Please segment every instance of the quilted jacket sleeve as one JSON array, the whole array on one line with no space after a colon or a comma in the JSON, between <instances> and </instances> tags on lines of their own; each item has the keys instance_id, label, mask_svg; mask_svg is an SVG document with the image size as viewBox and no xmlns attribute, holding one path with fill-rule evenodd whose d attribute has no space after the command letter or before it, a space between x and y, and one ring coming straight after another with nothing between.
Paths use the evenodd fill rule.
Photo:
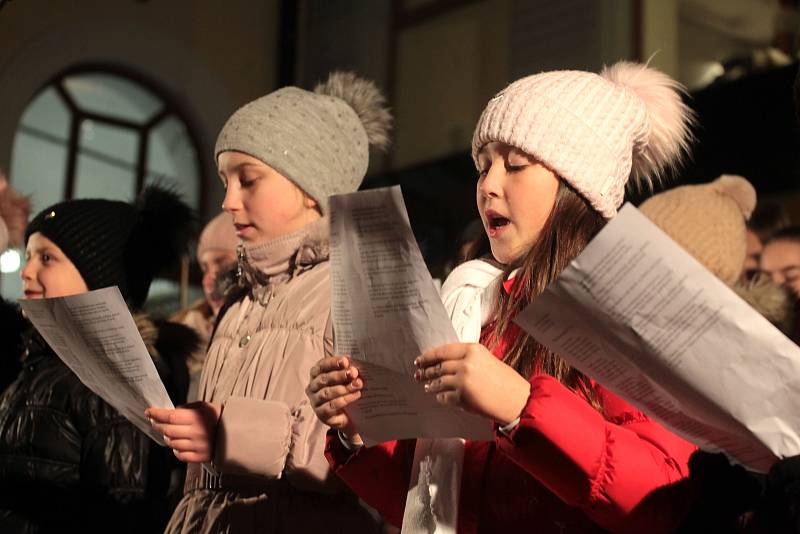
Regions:
<instances>
[{"instance_id":1,"label":"quilted jacket sleeve","mask_svg":"<svg viewBox=\"0 0 800 534\"><path fill-rule=\"evenodd\" d=\"M167 511L166 499L169 470L166 452L159 447L127 420L97 398L96 403L102 405L91 430L81 438L80 487L81 503L73 512L84 518L87 528L91 530L119 522L121 532L139 532L160 527Z\"/></svg>"},{"instance_id":2,"label":"quilted jacket sleeve","mask_svg":"<svg viewBox=\"0 0 800 534\"><path fill-rule=\"evenodd\" d=\"M537 375L531 378L531 393L517 426L507 435L497 432L497 444L503 452L567 503L580 508L599 525L614 532L671 532L680 522L691 502L676 483L688 477L688 459L696 447L668 431L609 392L598 388L604 414L595 409L585 400L550 376Z\"/></svg>"},{"instance_id":3,"label":"quilted jacket sleeve","mask_svg":"<svg viewBox=\"0 0 800 534\"><path fill-rule=\"evenodd\" d=\"M342 444L335 430L329 430L327 437L325 455L334 471L359 497L376 510L390 523L397 526L401 525L410 477L412 460L414 456L415 440L388 441L372 447L364 447L351 451Z\"/></svg>"}]
</instances>

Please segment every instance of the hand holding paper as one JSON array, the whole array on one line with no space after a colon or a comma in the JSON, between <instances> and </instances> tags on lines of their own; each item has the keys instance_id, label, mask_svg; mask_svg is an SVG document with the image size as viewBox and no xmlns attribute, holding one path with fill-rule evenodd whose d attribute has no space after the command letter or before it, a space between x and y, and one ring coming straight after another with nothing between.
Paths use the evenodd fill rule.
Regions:
<instances>
[{"instance_id":1,"label":"hand holding paper","mask_svg":"<svg viewBox=\"0 0 800 534\"><path fill-rule=\"evenodd\" d=\"M441 404L413 380L414 359L427 350L458 340L413 236L399 186L330 197L331 223L332 313L337 355L349 355L363 383L358 400L348 404L346 414L351 428L356 428L367 443L419 437L462 437L470 439L491 439L493 435L490 421Z\"/></svg>"},{"instance_id":2,"label":"hand holding paper","mask_svg":"<svg viewBox=\"0 0 800 534\"><path fill-rule=\"evenodd\" d=\"M212 461L215 439L218 423L221 413L221 407L208 402L198 401L173 409L149 407L144 414L151 422L153 429L164 436L165 444L172 449L176 457L181 461L201 463Z\"/></svg>"},{"instance_id":3,"label":"hand holding paper","mask_svg":"<svg viewBox=\"0 0 800 534\"><path fill-rule=\"evenodd\" d=\"M354 402L360 398L363 381L359 377L358 367L353 366L348 358L338 356L321 359L310 371L310 380L306 393L318 418L327 425L343 432L357 442L363 441L360 436L355 432L354 423L347 414L346 409Z\"/></svg>"},{"instance_id":4,"label":"hand holding paper","mask_svg":"<svg viewBox=\"0 0 800 534\"><path fill-rule=\"evenodd\" d=\"M483 345L471 343L457 343L438 347L426 352L414 361L418 369L415 373L415 379L419 382L424 382L425 391L436 396L437 401L444 405L455 407L494 420L504 426L519 417L530 395L530 383L512 368L492 355Z\"/></svg>"}]
</instances>

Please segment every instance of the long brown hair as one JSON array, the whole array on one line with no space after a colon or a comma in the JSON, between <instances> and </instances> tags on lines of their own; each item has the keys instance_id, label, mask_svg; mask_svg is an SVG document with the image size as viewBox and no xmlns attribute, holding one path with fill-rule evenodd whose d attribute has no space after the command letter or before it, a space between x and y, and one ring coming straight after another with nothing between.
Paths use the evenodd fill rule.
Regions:
<instances>
[{"instance_id":1,"label":"long brown hair","mask_svg":"<svg viewBox=\"0 0 800 534\"><path fill-rule=\"evenodd\" d=\"M502 286L498 287L493 334L488 341L489 348L493 350L513 325L512 320L539 295L584 248L606 223L605 219L582 197L561 179L553 208L542 229L536 242L526 254L506 266L503 280L507 279L514 270L518 269L510 292L506 292ZM571 389L583 394L594 407L599 408L594 392L585 376L523 331L520 331L505 352L504 361L524 377L529 377L534 371L551 375Z\"/></svg>"}]
</instances>

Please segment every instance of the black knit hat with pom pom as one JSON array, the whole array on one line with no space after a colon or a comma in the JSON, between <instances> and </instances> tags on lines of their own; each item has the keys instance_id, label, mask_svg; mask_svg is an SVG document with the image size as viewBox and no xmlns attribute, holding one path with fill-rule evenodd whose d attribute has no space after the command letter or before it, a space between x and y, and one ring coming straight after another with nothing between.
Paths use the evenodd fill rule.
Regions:
<instances>
[{"instance_id":1,"label":"black knit hat with pom pom","mask_svg":"<svg viewBox=\"0 0 800 534\"><path fill-rule=\"evenodd\" d=\"M191 208L183 202L176 193L160 186L148 186L132 204L104 199L77 199L60 202L43 210L29 223L25 233L25 244L33 233L39 232L56 244L76 267L90 290L116 285L128 303L134 308L140 308L145 301L152 279L165 268L175 263L186 250L196 225L196 217Z\"/></svg>"}]
</instances>

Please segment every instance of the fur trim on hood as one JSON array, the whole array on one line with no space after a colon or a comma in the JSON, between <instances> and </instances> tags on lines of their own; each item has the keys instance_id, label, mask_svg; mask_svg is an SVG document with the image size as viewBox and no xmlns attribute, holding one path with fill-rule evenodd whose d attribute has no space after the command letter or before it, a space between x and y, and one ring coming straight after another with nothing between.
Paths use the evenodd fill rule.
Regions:
<instances>
[{"instance_id":1,"label":"fur trim on hood","mask_svg":"<svg viewBox=\"0 0 800 534\"><path fill-rule=\"evenodd\" d=\"M187 362L195 352L203 348L200 336L192 329L184 325L162 320L153 320L147 315L143 313L136 313L133 317L138 330L174 405L185 403L189 385L189 374Z\"/></svg>"},{"instance_id":2,"label":"fur trim on hood","mask_svg":"<svg viewBox=\"0 0 800 534\"><path fill-rule=\"evenodd\" d=\"M732 288L740 297L786 335L791 335L794 325L795 316L794 311L794 300L783 287L762 276L758 276L752 280L736 282Z\"/></svg>"}]
</instances>

